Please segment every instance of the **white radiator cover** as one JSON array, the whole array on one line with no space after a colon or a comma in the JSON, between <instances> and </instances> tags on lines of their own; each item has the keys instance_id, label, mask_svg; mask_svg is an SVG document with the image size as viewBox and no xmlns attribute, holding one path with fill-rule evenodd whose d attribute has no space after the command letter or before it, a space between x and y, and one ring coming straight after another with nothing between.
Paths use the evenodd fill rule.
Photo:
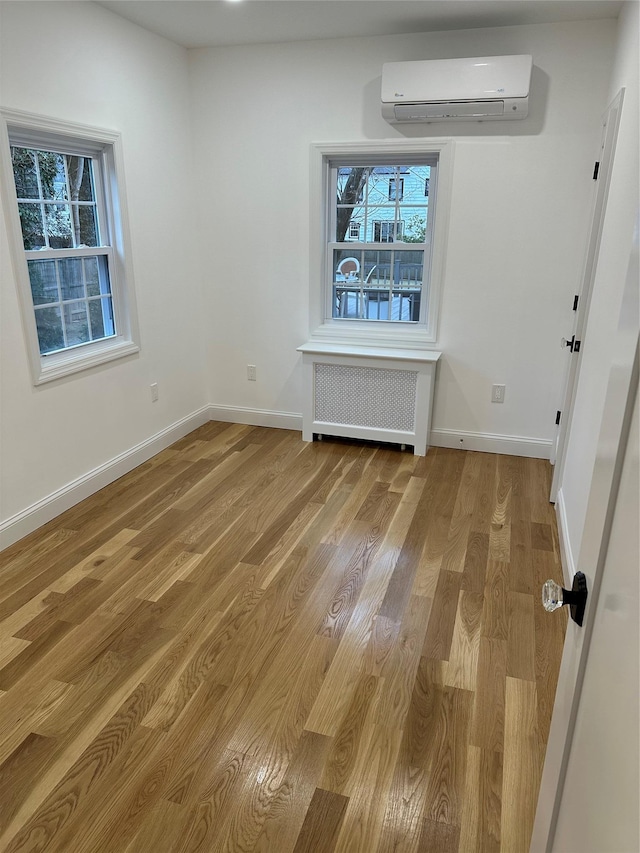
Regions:
<instances>
[{"instance_id":1,"label":"white radiator cover","mask_svg":"<svg viewBox=\"0 0 640 853\"><path fill-rule=\"evenodd\" d=\"M303 414L303 440L312 441L315 433L413 445L415 455L426 455L431 418L436 369L440 352L388 349L309 342L298 349L302 352L305 371L305 402Z\"/></svg>"}]
</instances>

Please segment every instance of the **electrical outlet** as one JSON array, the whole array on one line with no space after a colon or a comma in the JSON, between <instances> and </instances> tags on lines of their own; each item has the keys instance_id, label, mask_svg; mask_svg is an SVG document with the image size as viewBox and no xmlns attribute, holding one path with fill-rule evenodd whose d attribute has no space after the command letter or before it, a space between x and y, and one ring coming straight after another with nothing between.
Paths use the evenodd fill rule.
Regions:
<instances>
[{"instance_id":1,"label":"electrical outlet","mask_svg":"<svg viewBox=\"0 0 640 853\"><path fill-rule=\"evenodd\" d=\"M154 402L158 401L159 394L158 389L158 383L154 383L150 385L151 394L151 398L152 402Z\"/></svg>"},{"instance_id":2,"label":"electrical outlet","mask_svg":"<svg viewBox=\"0 0 640 853\"><path fill-rule=\"evenodd\" d=\"M494 384L492 387L492 392L491 401L494 403L503 403L505 395L505 385L501 384Z\"/></svg>"},{"instance_id":3,"label":"electrical outlet","mask_svg":"<svg viewBox=\"0 0 640 853\"><path fill-rule=\"evenodd\" d=\"M247 364L247 379L250 381L256 381L256 366L254 365L249 364L248 366Z\"/></svg>"}]
</instances>

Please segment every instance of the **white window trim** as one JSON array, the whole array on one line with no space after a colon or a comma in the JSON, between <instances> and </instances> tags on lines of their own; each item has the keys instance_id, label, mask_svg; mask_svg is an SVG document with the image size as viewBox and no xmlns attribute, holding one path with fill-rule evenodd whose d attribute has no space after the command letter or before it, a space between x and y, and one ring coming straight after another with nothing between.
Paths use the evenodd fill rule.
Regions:
<instances>
[{"instance_id":1,"label":"white window trim","mask_svg":"<svg viewBox=\"0 0 640 853\"><path fill-rule=\"evenodd\" d=\"M315 143L311 145L310 169L310 327L312 340L359 344L376 347L436 348L442 285L444 278L453 168L454 141L450 139L395 139L371 141L334 143ZM438 155L437 183L432 194L437 201L437 213L434 217L431 252L430 309L427 323L414 324L335 320L327 316L327 247L329 236L330 207L327 203L330 184L330 162L342 158L374 158L378 155L387 159L391 157L400 162L404 156Z\"/></svg>"},{"instance_id":2,"label":"white window trim","mask_svg":"<svg viewBox=\"0 0 640 853\"><path fill-rule=\"evenodd\" d=\"M120 134L110 130L64 121L16 110L0 108L0 117L2 140L0 144L0 176L10 248L21 311L25 339L34 385L40 385L138 352L140 348L136 306L133 284L121 138ZM113 307L117 332L116 336L45 355L40 354L26 255L24 249L14 183L9 138L13 143L34 147L48 142L53 148L63 138L67 141L77 139L79 150L93 149L102 166L105 185L107 224L111 246L110 253L110 273Z\"/></svg>"}]
</instances>

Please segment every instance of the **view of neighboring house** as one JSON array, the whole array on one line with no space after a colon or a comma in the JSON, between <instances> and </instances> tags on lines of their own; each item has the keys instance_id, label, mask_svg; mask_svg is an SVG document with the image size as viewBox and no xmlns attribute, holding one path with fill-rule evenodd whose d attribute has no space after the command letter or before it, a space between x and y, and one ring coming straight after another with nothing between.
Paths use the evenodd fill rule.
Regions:
<instances>
[{"instance_id":1,"label":"view of neighboring house","mask_svg":"<svg viewBox=\"0 0 640 853\"><path fill-rule=\"evenodd\" d=\"M424 281L425 245L428 241L430 165L345 166L334 169L336 191L335 226L335 243L333 248L334 292L333 314L334 318L418 321ZM371 243L394 244L386 250L368 248ZM405 244L415 246L414 250L405 248Z\"/></svg>"}]
</instances>

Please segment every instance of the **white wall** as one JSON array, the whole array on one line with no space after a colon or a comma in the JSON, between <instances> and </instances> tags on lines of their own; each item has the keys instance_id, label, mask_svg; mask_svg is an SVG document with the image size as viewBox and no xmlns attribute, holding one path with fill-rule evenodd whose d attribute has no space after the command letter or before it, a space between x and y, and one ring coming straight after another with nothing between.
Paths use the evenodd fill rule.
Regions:
<instances>
[{"instance_id":1,"label":"white wall","mask_svg":"<svg viewBox=\"0 0 640 853\"><path fill-rule=\"evenodd\" d=\"M2 384L1 471L0 518L7 520L196 411L206 404L200 286L193 254L195 247L190 219L192 191L186 51L91 3L1 3L1 105L116 130L122 133L128 207L142 348L140 354L34 389L30 379L5 228L2 232L1 343ZM158 382L160 401L151 404L149 383Z\"/></svg>"},{"instance_id":2,"label":"white wall","mask_svg":"<svg viewBox=\"0 0 640 853\"><path fill-rule=\"evenodd\" d=\"M625 91L617 144L588 321L586 331L570 434L560 494L566 510L565 540L578 565L590 484L595 460L599 426L601 422L610 365L610 344L618 325L627 266L629 259L638 207L639 170L638 166L639 138L639 5L635 2L625 4L618 22L616 55L608 91L608 101L612 100L623 86Z\"/></svg>"},{"instance_id":3,"label":"white wall","mask_svg":"<svg viewBox=\"0 0 640 853\"><path fill-rule=\"evenodd\" d=\"M2 228L1 343L2 395L0 519L12 519L208 405L237 408L235 414L302 412L302 371L297 348L309 335L309 143L401 137L379 117L379 78L383 61L531 52L535 63L530 117L523 122L430 127L431 136L456 135L453 200L438 347L443 350L433 424L442 442L459 430L477 436L529 437L546 453L560 396L560 338L571 320L570 303L578 282L592 190L590 174L613 53L615 22L606 21L216 49L187 52L90 3L53 2L1 3L0 102L6 106L122 131L142 351L140 355L38 388L31 386L5 234ZM508 386L504 405L490 404L490 385L495 382ZM246 382L246 363L257 364L258 382ZM149 383L159 382L160 401L151 404ZM405 131L420 136L422 127Z\"/></svg>"},{"instance_id":4,"label":"white wall","mask_svg":"<svg viewBox=\"0 0 640 853\"><path fill-rule=\"evenodd\" d=\"M570 328L572 299L579 281L592 189L591 173L598 142L599 116L605 105L615 31L613 20L190 51L196 158L199 172L201 243L208 248L205 309L211 328L208 354L209 392L212 404L300 413L302 376L297 348L309 335L309 143L400 137L380 116L379 93L381 65L386 61L531 52L535 63L530 117L522 122L417 127L406 134L455 135L454 187L438 348L444 351L437 385L433 425L443 442L452 431L534 438L548 453L561 391L561 336ZM505 404L490 404L491 383L506 383ZM246 363L257 364L258 382L246 382Z\"/></svg>"}]
</instances>

